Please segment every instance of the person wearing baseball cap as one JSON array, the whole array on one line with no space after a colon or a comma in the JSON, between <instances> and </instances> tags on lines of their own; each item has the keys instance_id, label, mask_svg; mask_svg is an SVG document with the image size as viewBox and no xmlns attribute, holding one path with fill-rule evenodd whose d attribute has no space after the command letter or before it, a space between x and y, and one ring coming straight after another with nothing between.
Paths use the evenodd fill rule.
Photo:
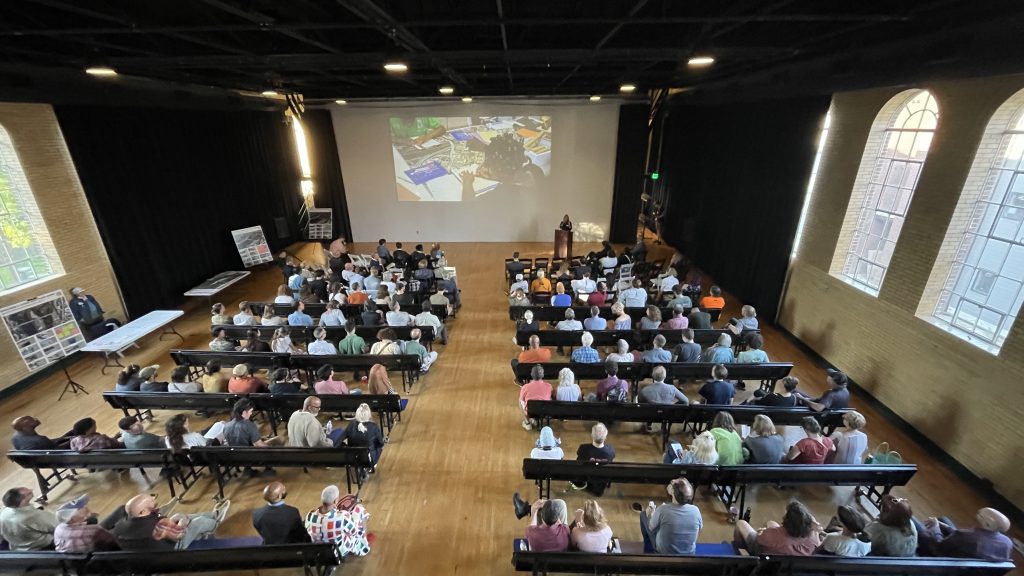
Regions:
<instances>
[{"instance_id":1,"label":"person wearing baseball cap","mask_svg":"<svg viewBox=\"0 0 1024 576\"><path fill-rule=\"evenodd\" d=\"M117 550L118 546L114 537L102 523L98 523L88 507L90 497L86 494L63 504L56 510L55 515L58 523L54 532L54 544L57 552L68 553L87 553L96 550Z\"/></svg>"},{"instance_id":2,"label":"person wearing baseball cap","mask_svg":"<svg viewBox=\"0 0 1024 576\"><path fill-rule=\"evenodd\" d=\"M117 328L121 324L116 320L108 320L104 318L104 311L95 298L91 295L87 294L84 288L75 287L70 290L72 298L69 304L73 315L83 332L87 340L92 340Z\"/></svg>"},{"instance_id":3,"label":"person wearing baseball cap","mask_svg":"<svg viewBox=\"0 0 1024 576\"><path fill-rule=\"evenodd\" d=\"M798 396L799 401L806 406L816 411L821 411L831 409L845 409L849 407L850 396L848 388L848 377L842 372L836 369L829 368L825 371L830 389L818 398L814 399L808 397L802 394Z\"/></svg>"}]
</instances>

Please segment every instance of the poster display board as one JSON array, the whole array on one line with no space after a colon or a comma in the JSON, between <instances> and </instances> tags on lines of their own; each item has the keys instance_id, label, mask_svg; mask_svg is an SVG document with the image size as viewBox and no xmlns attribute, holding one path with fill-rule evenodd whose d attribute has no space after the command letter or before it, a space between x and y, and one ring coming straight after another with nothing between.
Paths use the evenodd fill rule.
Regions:
<instances>
[{"instance_id":1,"label":"poster display board","mask_svg":"<svg viewBox=\"0 0 1024 576\"><path fill-rule=\"evenodd\" d=\"M328 208L312 208L308 210L309 217L308 230L308 239L329 240L333 238L333 211Z\"/></svg>"},{"instance_id":2,"label":"poster display board","mask_svg":"<svg viewBox=\"0 0 1024 576\"><path fill-rule=\"evenodd\" d=\"M247 271L226 271L206 280L197 286L184 293L185 296L196 296L209 297L215 295L230 286L250 275L251 273Z\"/></svg>"},{"instance_id":3,"label":"poster display board","mask_svg":"<svg viewBox=\"0 0 1024 576\"><path fill-rule=\"evenodd\" d=\"M34 372L62 359L85 346L86 341L62 291L55 291L0 309L0 314L8 331L28 369Z\"/></svg>"},{"instance_id":4,"label":"poster display board","mask_svg":"<svg viewBox=\"0 0 1024 576\"><path fill-rule=\"evenodd\" d=\"M232 235L244 267L252 267L263 263L272 261L273 257L265 236L261 226L255 226L231 231Z\"/></svg>"}]
</instances>

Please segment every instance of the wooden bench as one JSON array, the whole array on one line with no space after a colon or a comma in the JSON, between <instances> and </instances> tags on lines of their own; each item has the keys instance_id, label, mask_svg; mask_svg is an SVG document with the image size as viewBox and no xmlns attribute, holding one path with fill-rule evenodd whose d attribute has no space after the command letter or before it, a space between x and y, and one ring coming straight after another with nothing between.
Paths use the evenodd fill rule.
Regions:
<instances>
[{"instance_id":1,"label":"wooden bench","mask_svg":"<svg viewBox=\"0 0 1024 576\"><path fill-rule=\"evenodd\" d=\"M365 340L368 345L378 341L377 334L381 329L389 328L395 332L398 340L411 340L411 331L418 328L421 332L420 341L428 350L432 350L432 344L435 338L434 328L430 326L356 326L356 334ZM268 341L272 338L279 326L254 326L214 325L211 330L224 330L227 337L237 341L248 340L249 330L257 330L261 339ZM289 328L289 338L296 344L308 343L315 340L314 332L315 328L297 326ZM326 332L326 339L336 345L341 340L347 336L346 328L339 326L328 326L323 328Z\"/></svg>"},{"instance_id":2,"label":"wooden bench","mask_svg":"<svg viewBox=\"0 0 1024 576\"><path fill-rule=\"evenodd\" d=\"M655 366L663 366L667 373L666 381L709 379L714 363L619 363L617 375L620 379L630 381L633 399L637 399L639 382L650 377ZM730 380L745 380L758 381L761 389L769 392L773 391L778 380L788 376L793 367L793 363L782 362L757 364L727 364ZM577 380L601 380L607 377L603 363L585 364L567 362L531 363L513 362L513 371L517 381L526 382L531 379L530 373L534 365L541 365L547 378L555 378L561 369L566 368L572 370Z\"/></svg>"},{"instance_id":3,"label":"wooden bench","mask_svg":"<svg viewBox=\"0 0 1024 576\"><path fill-rule=\"evenodd\" d=\"M588 331L594 338L593 346L598 347L605 346L614 347L620 339L627 341L635 349L649 345L658 334L666 338L665 348L670 350L682 341L682 330L659 329L657 330L600 330ZM576 347L581 346L581 337L584 330L575 331L550 329L537 331L516 331L516 343L521 346L528 346L530 335L538 335L541 346ZM737 353L747 348L746 337L759 331L743 331L738 337L726 329L710 329L708 330L694 330L694 342L704 347L715 344L723 333L728 333L732 338L733 350Z\"/></svg>"},{"instance_id":4,"label":"wooden bench","mask_svg":"<svg viewBox=\"0 0 1024 576\"><path fill-rule=\"evenodd\" d=\"M328 543L269 545L229 548L191 549L155 554L151 551L96 552L90 555L82 574L154 574L235 571L256 571L279 568L301 568L305 576L326 576L331 573L332 568L342 563L342 558L337 555L335 547Z\"/></svg>"},{"instance_id":5,"label":"wooden bench","mask_svg":"<svg viewBox=\"0 0 1024 576\"><path fill-rule=\"evenodd\" d=\"M509 306L509 320L520 321L525 310L532 310L535 320L543 322L556 322L565 319L565 311L568 307L544 305L532 305L528 306ZM646 307L624 307L624 312L630 316L634 325L638 325L640 321L646 314ZM582 321L591 316L591 306L572 305L576 319ZM717 308L701 308L702 311L709 313L711 322L718 322L722 310ZM599 306L601 318L612 320L611 305ZM660 307L663 321L667 321L673 317L674 311L671 307ZM684 314L689 315L693 308L684 308Z\"/></svg>"}]
</instances>

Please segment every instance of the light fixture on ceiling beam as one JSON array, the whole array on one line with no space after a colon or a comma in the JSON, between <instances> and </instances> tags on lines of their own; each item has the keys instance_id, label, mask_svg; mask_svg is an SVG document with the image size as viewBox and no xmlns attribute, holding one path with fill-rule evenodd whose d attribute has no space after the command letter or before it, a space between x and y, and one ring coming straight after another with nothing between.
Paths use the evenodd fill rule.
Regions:
<instances>
[{"instance_id":1,"label":"light fixture on ceiling beam","mask_svg":"<svg viewBox=\"0 0 1024 576\"><path fill-rule=\"evenodd\" d=\"M386 72L394 74L401 74L408 71L408 65L402 55L396 40L396 30L390 29L389 36L386 47L383 67Z\"/></svg>"},{"instance_id":2,"label":"light fixture on ceiling beam","mask_svg":"<svg viewBox=\"0 0 1024 576\"><path fill-rule=\"evenodd\" d=\"M384 67L385 71L392 73L404 73L408 71L408 65L405 63L395 58L390 58L385 62Z\"/></svg>"},{"instance_id":3,"label":"light fixture on ceiling beam","mask_svg":"<svg viewBox=\"0 0 1024 576\"><path fill-rule=\"evenodd\" d=\"M462 102L469 103L473 101L473 98L468 96L461 98Z\"/></svg>"},{"instance_id":4,"label":"light fixture on ceiling beam","mask_svg":"<svg viewBox=\"0 0 1024 576\"><path fill-rule=\"evenodd\" d=\"M601 100L603 98L599 95L593 95L589 97L589 100L592 102L596 102Z\"/></svg>"},{"instance_id":5,"label":"light fixture on ceiling beam","mask_svg":"<svg viewBox=\"0 0 1024 576\"><path fill-rule=\"evenodd\" d=\"M625 83L620 85L619 90L622 93L633 93L636 89L636 85L631 83Z\"/></svg>"},{"instance_id":6,"label":"light fixture on ceiling beam","mask_svg":"<svg viewBox=\"0 0 1024 576\"><path fill-rule=\"evenodd\" d=\"M337 99L336 101L335 99L335 104L340 105L346 105L347 103L347 101L343 99Z\"/></svg>"},{"instance_id":7,"label":"light fixture on ceiling beam","mask_svg":"<svg viewBox=\"0 0 1024 576\"><path fill-rule=\"evenodd\" d=\"M111 67L106 65L97 65L95 66L90 66L85 69L85 72L90 75L100 77L113 77L118 75L117 71Z\"/></svg>"},{"instance_id":8,"label":"light fixture on ceiling beam","mask_svg":"<svg viewBox=\"0 0 1024 576\"><path fill-rule=\"evenodd\" d=\"M443 95L452 95L454 92L454 88L450 86L443 86L439 88L439 93Z\"/></svg>"},{"instance_id":9,"label":"light fixture on ceiling beam","mask_svg":"<svg viewBox=\"0 0 1024 576\"><path fill-rule=\"evenodd\" d=\"M696 55L690 58L687 62L688 66L695 67L699 67L710 66L715 62L715 58L713 56L704 54L705 55Z\"/></svg>"},{"instance_id":10,"label":"light fixture on ceiling beam","mask_svg":"<svg viewBox=\"0 0 1024 576\"><path fill-rule=\"evenodd\" d=\"M270 89L268 89L261 92L262 97L263 96L270 97L278 96L279 94L276 90Z\"/></svg>"}]
</instances>

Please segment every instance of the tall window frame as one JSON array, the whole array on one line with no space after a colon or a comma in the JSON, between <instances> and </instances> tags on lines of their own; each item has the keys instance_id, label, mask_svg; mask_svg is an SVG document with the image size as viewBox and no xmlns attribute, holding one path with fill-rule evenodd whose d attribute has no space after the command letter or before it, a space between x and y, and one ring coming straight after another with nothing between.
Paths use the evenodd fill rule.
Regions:
<instances>
[{"instance_id":1,"label":"tall window frame","mask_svg":"<svg viewBox=\"0 0 1024 576\"><path fill-rule=\"evenodd\" d=\"M19 158L14 142L6 129L0 124L0 295L10 294L33 284L63 275L64 269L41 214Z\"/></svg>"},{"instance_id":2,"label":"tall window frame","mask_svg":"<svg viewBox=\"0 0 1024 576\"><path fill-rule=\"evenodd\" d=\"M830 273L866 293L876 297L881 289L930 148L939 120L938 100L924 88L900 92L884 105L874 120L860 165Z\"/></svg>"},{"instance_id":3,"label":"tall window frame","mask_svg":"<svg viewBox=\"0 0 1024 576\"><path fill-rule=\"evenodd\" d=\"M999 354L1024 302L1024 90L1020 90L997 109L987 127L975 157L918 310L918 316L992 354Z\"/></svg>"}]
</instances>

